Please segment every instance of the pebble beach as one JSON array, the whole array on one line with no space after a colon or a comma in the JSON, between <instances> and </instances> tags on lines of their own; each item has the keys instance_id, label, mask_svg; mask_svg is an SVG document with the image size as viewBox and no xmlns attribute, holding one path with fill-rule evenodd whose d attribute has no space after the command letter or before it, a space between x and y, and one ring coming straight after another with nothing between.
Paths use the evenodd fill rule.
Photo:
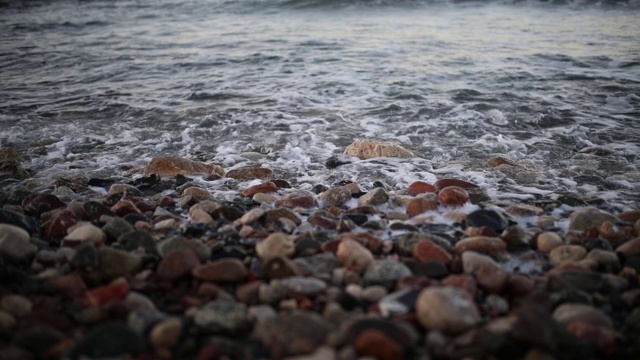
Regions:
<instances>
[{"instance_id":1,"label":"pebble beach","mask_svg":"<svg viewBox=\"0 0 640 360\"><path fill-rule=\"evenodd\" d=\"M0 192L0 359L374 359L638 359L640 351L640 208L618 211L603 199L557 194L520 201L491 198L491 191L463 178L440 177L434 182L417 181L401 187L379 181L368 183L340 182L315 185L312 189L296 188L296 179L281 176L287 172L260 166L231 169L172 155L158 156L126 178L92 178L79 175L56 178L48 190L35 193L18 184L35 174L22 167L20 154L7 147L0 151L3 182L13 184ZM372 158L408 158L414 154L398 145L373 141L355 141L323 166L331 168ZM489 167L518 166L505 156L486 159Z\"/></svg>"}]
</instances>

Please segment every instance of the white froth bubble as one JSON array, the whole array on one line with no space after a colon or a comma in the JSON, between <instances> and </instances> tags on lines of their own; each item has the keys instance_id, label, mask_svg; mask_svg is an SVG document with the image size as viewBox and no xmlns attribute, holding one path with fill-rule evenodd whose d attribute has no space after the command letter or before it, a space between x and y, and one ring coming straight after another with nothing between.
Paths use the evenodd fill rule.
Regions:
<instances>
[{"instance_id":1,"label":"white froth bubble","mask_svg":"<svg viewBox=\"0 0 640 360\"><path fill-rule=\"evenodd\" d=\"M500 110L496 109L492 109L488 111L485 114L489 121L490 122L495 125L499 125L501 126L508 125L509 122L505 115Z\"/></svg>"}]
</instances>

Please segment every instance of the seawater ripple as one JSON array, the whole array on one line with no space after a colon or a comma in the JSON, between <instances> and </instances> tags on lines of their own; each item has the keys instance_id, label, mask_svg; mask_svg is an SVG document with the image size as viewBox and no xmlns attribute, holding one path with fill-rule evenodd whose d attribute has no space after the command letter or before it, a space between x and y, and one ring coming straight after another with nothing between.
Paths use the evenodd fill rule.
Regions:
<instances>
[{"instance_id":1,"label":"seawater ripple","mask_svg":"<svg viewBox=\"0 0 640 360\"><path fill-rule=\"evenodd\" d=\"M347 179L364 182L380 179L399 188L414 180L456 175L511 194L533 187L546 191L569 192L605 198L623 208L639 203L640 175L640 52L637 1L392 1L291 0L239 1L57 1L4 2L0 12L0 127L0 145L18 148L39 178L50 179L72 172L102 176L124 176L156 155L169 153L219 163L229 168L258 163L295 176L303 187ZM337 154L355 138L375 138L400 143L420 156L423 160L362 162L331 170L321 165L329 156ZM507 174L487 168L484 161L494 155L508 156L523 167Z\"/></svg>"}]
</instances>

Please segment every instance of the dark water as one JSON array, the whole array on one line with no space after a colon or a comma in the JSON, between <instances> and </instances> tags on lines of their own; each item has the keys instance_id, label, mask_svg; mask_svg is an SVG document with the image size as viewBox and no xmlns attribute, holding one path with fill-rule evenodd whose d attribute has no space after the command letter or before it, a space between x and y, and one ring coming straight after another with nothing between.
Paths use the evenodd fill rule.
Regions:
<instances>
[{"instance_id":1,"label":"dark water","mask_svg":"<svg viewBox=\"0 0 640 360\"><path fill-rule=\"evenodd\" d=\"M537 2L252 0L64 1L7 1L0 9L0 145L16 147L25 157L25 166L37 173L32 186L48 186L54 178L78 173L94 176L125 176L158 154L172 154L218 163L229 168L258 163L275 169L302 187L348 179L365 183L377 179L399 188L416 179L431 181L440 176L456 176L483 184L495 198L523 198L567 192L604 199L622 208L639 205L640 178L640 2ZM421 159L367 161L327 170L323 162L358 137L394 141L414 151ZM496 154L508 157L522 166L501 172L486 166L485 161Z\"/></svg>"}]
</instances>

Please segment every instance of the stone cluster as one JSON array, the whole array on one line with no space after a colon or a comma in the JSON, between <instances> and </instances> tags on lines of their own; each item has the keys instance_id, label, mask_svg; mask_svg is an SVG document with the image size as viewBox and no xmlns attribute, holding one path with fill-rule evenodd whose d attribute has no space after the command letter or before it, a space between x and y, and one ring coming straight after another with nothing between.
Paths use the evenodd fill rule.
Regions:
<instances>
[{"instance_id":1,"label":"stone cluster","mask_svg":"<svg viewBox=\"0 0 640 360\"><path fill-rule=\"evenodd\" d=\"M62 179L51 193L34 194L21 192L3 195L0 218L0 359L35 359L128 358L139 359L435 359L492 358L561 359L604 358L627 359L640 358L640 209L615 213L605 207L569 207L565 218L556 217L561 206L554 198L525 204L491 200L478 185L459 179L442 178L432 184L421 181L396 189L354 183L322 184L317 192L291 186L295 179L278 179L277 172L261 167L226 171L218 166L172 157L152 159L140 178L117 181L106 179L76 179L74 191ZM205 186L208 181L229 178L239 184L231 201ZM91 191L102 186L105 195ZM396 148L396 156L410 156ZM24 175L18 165L12 171Z\"/></svg>"}]
</instances>

